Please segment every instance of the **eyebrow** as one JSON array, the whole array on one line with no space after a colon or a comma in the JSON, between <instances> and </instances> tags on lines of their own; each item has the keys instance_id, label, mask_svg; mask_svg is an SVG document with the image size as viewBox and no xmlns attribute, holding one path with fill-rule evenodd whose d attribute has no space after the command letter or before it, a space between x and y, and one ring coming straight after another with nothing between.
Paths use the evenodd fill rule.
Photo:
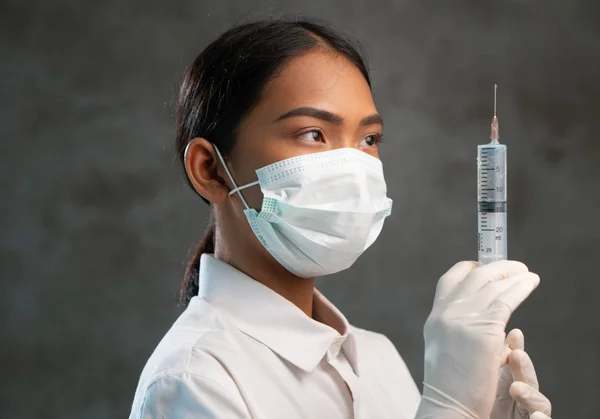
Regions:
<instances>
[{"instance_id":1,"label":"eyebrow","mask_svg":"<svg viewBox=\"0 0 600 419\"><path fill-rule=\"evenodd\" d=\"M277 122L288 118L300 116L307 116L315 118L338 125L343 125L344 120L341 116L328 111L312 107L300 107L283 114L277 118L274 122ZM379 124L383 126L383 118L378 114L373 114L363 118L360 122L360 126Z\"/></svg>"}]
</instances>

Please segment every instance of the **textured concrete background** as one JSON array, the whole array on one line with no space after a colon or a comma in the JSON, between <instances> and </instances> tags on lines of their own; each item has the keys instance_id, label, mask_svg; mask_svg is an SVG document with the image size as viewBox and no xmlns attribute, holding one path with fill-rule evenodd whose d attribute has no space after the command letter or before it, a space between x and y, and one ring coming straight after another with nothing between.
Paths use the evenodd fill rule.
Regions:
<instances>
[{"instance_id":1,"label":"textured concrete background","mask_svg":"<svg viewBox=\"0 0 600 419\"><path fill-rule=\"evenodd\" d=\"M600 418L600 279L597 254L600 243L600 144L595 130L600 111L600 1L446 1L361 0L268 2L246 0L146 2L112 0L89 2L60 0L41 2L3 1L0 5L1 178L0 271L2 392L0 416L4 418L114 418L127 416L138 376L148 356L180 311L175 300L187 253L202 235L208 209L184 184L172 155L174 122L170 105L183 70L210 40L239 20L287 12L322 17L364 42L370 57L376 102L386 121L386 141L381 152L395 212L386 223L382 237L351 270L319 282L322 289L356 325L384 332L394 341L418 381L422 380L422 325L430 309L436 280L454 261L476 257L476 146L488 138L494 82L499 84L499 113L502 139L509 147L509 254L541 275L542 285L511 321L526 332L528 350L536 362L542 388L554 403L556 418Z\"/></svg>"}]
</instances>

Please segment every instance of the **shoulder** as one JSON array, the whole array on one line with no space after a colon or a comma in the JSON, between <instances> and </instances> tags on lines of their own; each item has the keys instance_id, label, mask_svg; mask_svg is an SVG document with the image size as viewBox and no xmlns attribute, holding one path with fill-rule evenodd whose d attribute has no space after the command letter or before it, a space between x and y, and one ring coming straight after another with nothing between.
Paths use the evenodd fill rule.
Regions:
<instances>
[{"instance_id":1,"label":"shoulder","mask_svg":"<svg viewBox=\"0 0 600 419\"><path fill-rule=\"evenodd\" d=\"M230 350L236 346L230 344L230 331L227 324L217 311L204 301L196 298L191 301L189 305L160 342L146 363L137 387L132 408L131 418L158 417L166 411L165 417L186 417L187 412L181 409L203 409L219 400L228 400L233 409L237 405L244 406L236 384L225 368L213 354L221 349ZM156 415L143 413L156 410Z\"/></svg>"},{"instance_id":2,"label":"shoulder","mask_svg":"<svg viewBox=\"0 0 600 419\"><path fill-rule=\"evenodd\" d=\"M175 322L159 343L148 360L142 373L142 378L146 380L148 385L153 381L167 375L175 375L185 373L196 373L200 371L205 374L209 374L219 365L204 349L219 342L226 344L229 333L227 322L223 319L218 311L204 301L194 298L186 309Z\"/></svg>"},{"instance_id":3,"label":"shoulder","mask_svg":"<svg viewBox=\"0 0 600 419\"><path fill-rule=\"evenodd\" d=\"M244 419L249 416L243 399L237 389L224 386L221 381L201 375L189 372L166 374L156 379L139 394L134 401L129 419L180 418L196 417L209 418L218 418L223 417Z\"/></svg>"}]
</instances>

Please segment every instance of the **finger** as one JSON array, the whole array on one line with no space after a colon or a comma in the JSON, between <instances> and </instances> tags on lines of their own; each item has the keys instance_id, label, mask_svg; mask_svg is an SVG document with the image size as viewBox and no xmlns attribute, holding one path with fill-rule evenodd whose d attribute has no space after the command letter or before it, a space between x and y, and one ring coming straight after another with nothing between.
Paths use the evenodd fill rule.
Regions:
<instances>
[{"instance_id":1,"label":"finger","mask_svg":"<svg viewBox=\"0 0 600 419\"><path fill-rule=\"evenodd\" d=\"M519 329L512 329L508 334L506 339L506 343L511 350L519 349L524 350L525 346L524 340L524 336L523 332Z\"/></svg>"},{"instance_id":2,"label":"finger","mask_svg":"<svg viewBox=\"0 0 600 419\"><path fill-rule=\"evenodd\" d=\"M510 394L517 403L517 406L523 414L528 413L530 414L538 411L549 416L551 413L551 403L544 395L537 390L523 382L515 381L510 388Z\"/></svg>"},{"instance_id":3,"label":"finger","mask_svg":"<svg viewBox=\"0 0 600 419\"><path fill-rule=\"evenodd\" d=\"M498 281L528 272L528 268L523 263L515 261L508 261L504 260L491 263L477 268L468 274L460 286L456 288L457 298L464 298L473 294L486 285Z\"/></svg>"},{"instance_id":4,"label":"finger","mask_svg":"<svg viewBox=\"0 0 600 419\"><path fill-rule=\"evenodd\" d=\"M457 263L442 276L438 282L435 295L435 301L446 298L466 276L478 266L477 262L471 261L463 261Z\"/></svg>"},{"instance_id":5,"label":"finger","mask_svg":"<svg viewBox=\"0 0 600 419\"><path fill-rule=\"evenodd\" d=\"M513 380L523 382L537 390L539 390L539 384L535 369L532 361L528 354L525 351L518 349L511 351L508 357L508 363Z\"/></svg>"},{"instance_id":6,"label":"finger","mask_svg":"<svg viewBox=\"0 0 600 419\"><path fill-rule=\"evenodd\" d=\"M482 310L489 308L499 297L501 295L514 288L524 282L539 280L538 275L527 271L527 273L516 275L506 279L499 281L488 283L481 288L478 293L475 304Z\"/></svg>"},{"instance_id":7,"label":"finger","mask_svg":"<svg viewBox=\"0 0 600 419\"><path fill-rule=\"evenodd\" d=\"M531 419L551 419L550 416L538 411L533 413L528 417Z\"/></svg>"},{"instance_id":8,"label":"finger","mask_svg":"<svg viewBox=\"0 0 600 419\"><path fill-rule=\"evenodd\" d=\"M509 288L501 294L497 295L498 290L492 288L501 284L491 284L488 288L492 289L486 291L487 296L491 296L498 295L491 302L487 310L497 320L506 324L509 320L511 315L539 284L540 280L538 275L530 273L516 278L512 278L505 280L508 284Z\"/></svg>"}]
</instances>

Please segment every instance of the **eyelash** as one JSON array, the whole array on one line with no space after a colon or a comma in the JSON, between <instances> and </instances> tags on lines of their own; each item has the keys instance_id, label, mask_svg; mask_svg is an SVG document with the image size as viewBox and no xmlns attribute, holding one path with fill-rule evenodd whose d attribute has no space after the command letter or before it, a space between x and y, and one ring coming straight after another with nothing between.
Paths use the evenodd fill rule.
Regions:
<instances>
[{"instance_id":1,"label":"eyelash","mask_svg":"<svg viewBox=\"0 0 600 419\"><path fill-rule=\"evenodd\" d=\"M375 142L372 146L368 146L371 147L376 146L382 143L384 139L383 134L371 134L364 138L373 137L375 138ZM322 139L324 135L322 131L320 130L314 129L310 129L312 130L304 131L296 136L300 137L306 134L314 132L318 133L321 139Z\"/></svg>"}]
</instances>

